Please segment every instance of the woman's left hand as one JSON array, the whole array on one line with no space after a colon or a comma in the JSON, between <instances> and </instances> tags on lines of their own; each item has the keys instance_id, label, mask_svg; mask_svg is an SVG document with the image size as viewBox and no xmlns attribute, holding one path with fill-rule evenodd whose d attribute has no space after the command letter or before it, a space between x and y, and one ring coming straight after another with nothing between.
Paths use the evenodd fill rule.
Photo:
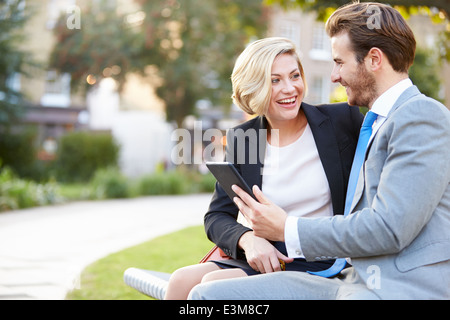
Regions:
<instances>
[{"instance_id":1,"label":"woman's left hand","mask_svg":"<svg viewBox=\"0 0 450 320\"><path fill-rule=\"evenodd\" d=\"M284 241L284 232L287 215L285 211L267 199L257 185L253 186L253 192L258 201L256 201L248 194L236 185L233 185L232 189L238 196L233 199L240 211L246 218L254 232L255 235L259 237L274 241Z\"/></svg>"}]
</instances>

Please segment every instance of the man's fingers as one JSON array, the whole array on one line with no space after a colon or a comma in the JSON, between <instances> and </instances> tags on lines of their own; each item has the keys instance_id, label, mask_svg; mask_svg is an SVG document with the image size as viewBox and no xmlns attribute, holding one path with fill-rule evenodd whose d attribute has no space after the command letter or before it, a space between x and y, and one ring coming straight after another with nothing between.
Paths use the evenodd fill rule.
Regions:
<instances>
[{"instance_id":1,"label":"man's fingers","mask_svg":"<svg viewBox=\"0 0 450 320\"><path fill-rule=\"evenodd\" d=\"M257 185L254 185L253 188L253 192L255 196L259 202L259 203L264 204L270 204L270 202L263 193Z\"/></svg>"},{"instance_id":2,"label":"man's fingers","mask_svg":"<svg viewBox=\"0 0 450 320\"><path fill-rule=\"evenodd\" d=\"M238 196L239 197L234 197L233 200L239 209L240 211L247 219L249 221L253 218L252 213L252 206L253 206L258 203L248 194L239 187L233 184L232 189Z\"/></svg>"},{"instance_id":3,"label":"man's fingers","mask_svg":"<svg viewBox=\"0 0 450 320\"><path fill-rule=\"evenodd\" d=\"M236 197L233 198L234 203L238 206L238 208L242 211L241 209L244 207L244 204L240 198Z\"/></svg>"},{"instance_id":4,"label":"man's fingers","mask_svg":"<svg viewBox=\"0 0 450 320\"><path fill-rule=\"evenodd\" d=\"M232 189L244 203L248 206L254 206L257 202L247 193L238 186L233 184Z\"/></svg>"},{"instance_id":5,"label":"man's fingers","mask_svg":"<svg viewBox=\"0 0 450 320\"><path fill-rule=\"evenodd\" d=\"M234 197L233 200L234 202L237 206L239 210L244 216L248 221L250 221L252 217L251 214L251 210L249 210L249 208L240 198L236 197Z\"/></svg>"}]
</instances>

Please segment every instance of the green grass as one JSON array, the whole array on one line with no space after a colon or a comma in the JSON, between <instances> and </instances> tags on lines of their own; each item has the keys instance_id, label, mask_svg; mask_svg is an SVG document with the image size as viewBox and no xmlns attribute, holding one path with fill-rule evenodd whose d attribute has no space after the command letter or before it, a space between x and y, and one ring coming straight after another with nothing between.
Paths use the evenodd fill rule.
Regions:
<instances>
[{"instance_id":1,"label":"green grass","mask_svg":"<svg viewBox=\"0 0 450 320\"><path fill-rule=\"evenodd\" d=\"M150 298L140 293L136 290L126 285L123 280L123 274L126 269L130 267L166 272L172 272L181 267L198 263L201 258L211 249L213 245L206 237L203 226L192 227L167 235L156 238L150 241L110 255L87 267L83 272L81 276L79 289L73 291L65 298L68 300L134 300L148 299Z\"/></svg>"},{"instance_id":2,"label":"green grass","mask_svg":"<svg viewBox=\"0 0 450 320\"><path fill-rule=\"evenodd\" d=\"M79 183L79 184L74 183L72 184L59 184L59 190L62 197L68 201L83 200L87 199L89 198L90 190L90 186L88 185Z\"/></svg>"}]
</instances>

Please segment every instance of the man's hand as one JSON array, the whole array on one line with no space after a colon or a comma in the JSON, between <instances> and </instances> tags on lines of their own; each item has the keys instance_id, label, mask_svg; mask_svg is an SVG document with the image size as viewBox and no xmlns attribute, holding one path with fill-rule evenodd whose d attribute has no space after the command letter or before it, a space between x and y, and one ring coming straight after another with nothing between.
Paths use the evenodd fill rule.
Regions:
<instances>
[{"instance_id":1,"label":"man's hand","mask_svg":"<svg viewBox=\"0 0 450 320\"><path fill-rule=\"evenodd\" d=\"M233 199L240 211L246 218L254 232L255 236L274 241L284 241L284 231L287 215L285 211L268 200L256 184L253 188L253 192L258 201L256 201L248 194L236 185L233 185L232 189L238 196Z\"/></svg>"}]
</instances>

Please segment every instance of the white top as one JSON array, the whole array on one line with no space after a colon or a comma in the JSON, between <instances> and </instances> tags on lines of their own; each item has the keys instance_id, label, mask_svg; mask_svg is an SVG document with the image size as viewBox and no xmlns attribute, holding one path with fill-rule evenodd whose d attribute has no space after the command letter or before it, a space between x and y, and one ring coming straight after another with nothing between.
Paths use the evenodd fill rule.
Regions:
<instances>
[{"instance_id":1,"label":"white top","mask_svg":"<svg viewBox=\"0 0 450 320\"><path fill-rule=\"evenodd\" d=\"M371 110L379 115L373 126L373 131L370 139L372 140L380 128L384 123L393 106L403 92L414 84L408 79L403 80L393 86L381 95L374 103ZM285 240L288 256L292 258L304 257L301 247L298 231L298 217L288 217L285 224Z\"/></svg>"},{"instance_id":2,"label":"white top","mask_svg":"<svg viewBox=\"0 0 450 320\"><path fill-rule=\"evenodd\" d=\"M331 200L331 195L328 183L317 149L310 127L307 125L303 134L296 142L284 147L275 147L267 144L263 173L262 184L262 191L270 200L285 210L289 216L306 217L331 216L333 212Z\"/></svg>"}]
</instances>

